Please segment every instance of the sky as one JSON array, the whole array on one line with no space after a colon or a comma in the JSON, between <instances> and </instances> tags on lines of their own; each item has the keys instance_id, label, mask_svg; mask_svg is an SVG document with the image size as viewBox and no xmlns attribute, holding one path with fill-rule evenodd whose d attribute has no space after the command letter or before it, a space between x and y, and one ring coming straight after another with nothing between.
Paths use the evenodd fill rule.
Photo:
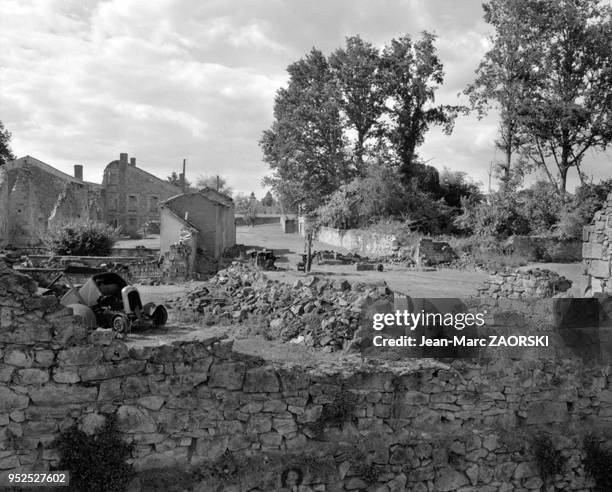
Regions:
<instances>
[{"instance_id":1,"label":"sky","mask_svg":"<svg viewBox=\"0 0 612 492\"><path fill-rule=\"evenodd\" d=\"M357 34L380 48L405 33L416 37L425 29L438 35L437 48L445 69L445 84L437 91L436 102L447 104L467 103L461 92L474 79L474 72L487 48L491 29L482 19L482 0L238 0L1 0L0 15L0 120L13 135L11 146L17 156L30 155L72 175L73 164L84 164L84 179L101 183L103 168L123 151L136 158L138 166L162 178L181 170L183 158L187 160L187 180L195 181L199 175L221 174L236 192L264 195L261 178L269 173L258 144L263 131L272 125L274 94L288 82L286 68L315 47L327 54L344 45L345 37ZM490 162L501 157L493 145L498 127L495 113L480 121L474 116L460 116L451 137L434 128L417 152L434 167L465 171L488 188ZM587 155L582 169L596 180L612 177L611 153ZM570 186L577 181L572 174Z\"/></svg>"}]
</instances>

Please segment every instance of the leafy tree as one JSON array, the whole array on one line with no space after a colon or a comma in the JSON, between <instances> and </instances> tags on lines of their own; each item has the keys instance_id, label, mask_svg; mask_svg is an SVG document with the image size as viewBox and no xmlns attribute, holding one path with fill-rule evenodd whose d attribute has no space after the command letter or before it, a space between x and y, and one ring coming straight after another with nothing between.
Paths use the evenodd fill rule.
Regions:
<instances>
[{"instance_id":1,"label":"leafy tree","mask_svg":"<svg viewBox=\"0 0 612 492\"><path fill-rule=\"evenodd\" d=\"M242 194L243 193L239 193L234 197L235 209L236 213L241 214L244 218L248 225L255 226L255 220L257 217L258 207L258 203L256 198Z\"/></svg>"},{"instance_id":2,"label":"leafy tree","mask_svg":"<svg viewBox=\"0 0 612 492\"><path fill-rule=\"evenodd\" d=\"M182 185L181 180L181 176L177 172L173 171L170 175L166 177L166 181L180 188ZM191 184L186 178L185 181L185 187L186 191L188 191L193 189Z\"/></svg>"},{"instance_id":3,"label":"leafy tree","mask_svg":"<svg viewBox=\"0 0 612 492\"><path fill-rule=\"evenodd\" d=\"M492 47L485 55L476 72L476 80L463 91L469 96L472 109L476 110L479 118L484 117L493 106L500 112L499 139L494 143L504 154L504 160L497 163L502 188L515 188L520 182L525 169L525 161L521 159L513 163L513 156L518 153L524 140L520 118L526 96L530 88L532 60L539 56L534 42L530 41L533 35L528 26L513 22L514 17L521 7L517 2L510 2L503 0L493 0L483 5L485 21L495 27L498 36L491 39Z\"/></svg>"},{"instance_id":4,"label":"leafy tree","mask_svg":"<svg viewBox=\"0 0 612 492\"><path fill-rule=\"evenodd\" d=\"M10 148L11 133L5 128L1 120L0 123L0 166L4 165L9 161L16 159Z\"/></svg>"},{"instance_id":5,"label":"leafy tree","mask_svg":"<svg viewBox=\"0 0 612 492\"><path fill-rule=\"evenodd\" d=\"M331 54L329 61L333 74L341 93L340 105L347 118L349 124L356 132L356 138L353 151L356 170L363 173L364 161L365 142L376 135L378 127L378 121L385 109L384 104L385 96L382 90L379 68L380 62L380 54L376 48L356 35L346 38L346 48L340 48Z\"/></svg>"},{"instance_id":6,"label":"leafy tree","mask_svg":"<svg viewBox=\"0 0 612 492\"><path fill-rule=\"evenodd\" d=\"M437 55L434 44L435 36L424 31L421 40L415 41L406 35L392 41L382 52L380 70L382 87L386 98L387 114L392 122L385 131L401 161L400 170L404 183L408 184L411 179L419 176L419 171L427 169L416 165L416 148L423 143L425 134L432 125L442 125L446 133L451 133L456 115L462 107L445 105L433 106L435 92L443 82L443 67Z\"/></svg>"},{"instance_id":7,"label":"leafy tree","mask_svg":"<svg viewBox=\"0 0 612 492\"><path fill-rule=\"evenodd\" d=\"M264 160L272 170L272 175L264 178L264 185L271 186L285 207L296 208L299 204L306 210L313 210L342 184L350 179L351 173L345 150L346 143L343 133L343 125L340 109L340 95L326 58L320 51L313 48L308 55L288 67L289 79L288 87L279 89L276 95L274 107L274 121L271 128L265 131L260 142Z\"/></svg>"},{"instance_id":8,"label":"leafy tree","mask_svg":"<svg viewBox=\"0 0 612 492\"><path fill-rule=\"evenodd\" d=\"M550 1L516 0L508 3L498 0L487 3L488 14L496 29L496 48L506 43L513 45L515 50L527 54L515 80L517 88L514 93L521 94L523 102L517 109L517 122L526 141L521 142L522 154L545 172L560 194L565 195L568 171L575 167L582 180L581 164L587 149L605 149L612 139L612 52L609 45L612 34L611 8L599 0L568 0Z\"/></svg>"},{"instance_id":9,"label":"leafy tree","mask_svg":"<svg viewBox=\"0 0 612 492\"><path fill-rule=\"evenodd\" d=\"M262 206L267 207L273 207L275 203L275 201L270 191L267 191L266 195L262 198L261 202Z\"/></svg>"},{"instance_id":10,"label":"leafy tree","mask_svg":"<svg viewBox=\"0 0 612 492\"><path fill-rule=\"evenodd\" d=\"M196 184L196 188L201 189L207 187L225 194L232 197L233 192L232 188L228 184L226 178L219 175L202 175L197 178Z\"/></svg>"},{"instance_id":11,"label":"leafy tree","mask_svg":"<svg viewBox=\"0 0 612 492\"><path fill-rule=\"evenodd\" d=\"M445 168L440 175L439 179L442 196L447 205L457 208L461 208L461 199L466 198L478 202L482 201L483 197L480 188L479 183L472 181L464 171L452 171Z\"/></svg>"}]
</instances>

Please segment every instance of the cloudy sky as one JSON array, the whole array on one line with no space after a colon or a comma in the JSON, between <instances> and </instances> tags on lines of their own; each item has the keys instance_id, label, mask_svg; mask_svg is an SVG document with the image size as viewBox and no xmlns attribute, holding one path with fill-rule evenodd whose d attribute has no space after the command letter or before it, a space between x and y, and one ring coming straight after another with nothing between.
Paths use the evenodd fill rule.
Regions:
<instances>
[{"instance_id":1,"label":"cloudy sky","mask_svg":"<svg viewBox=\"0 0 612 492\"><path fill-rule=\"evenodd\" d=\"M482 21L481 0L240 0L1 0L0 13L0 119L13 134L12 149L17 156L29 154L71 174L73 163L85 164L85 179L99 183L104 166L123 152L137 158L137 165L163 178L180 169L183 157L187 159L187 178L193 180L202 174L222 174L236 191L262 195L261 179L267 172L258 144L262 131L271 126L274 92L287 82L286 67L315 46L327 54L344 44L345 37L356 34L380 47L404 33L416 36L424 29L439 35L437 45L447 77L436 101L444 103L465 102L456 96L469 82L487 46L489 27ZM496 133L496 119L492 116L481 122L474 117L460 117L451 138L436 130L430 132L419 153L434 166L466 171L486 185L490 162L497 157L492 143ZM589 155L583 169L597 178L612 176L610 155Z\"/></svg>"}]
</instances>

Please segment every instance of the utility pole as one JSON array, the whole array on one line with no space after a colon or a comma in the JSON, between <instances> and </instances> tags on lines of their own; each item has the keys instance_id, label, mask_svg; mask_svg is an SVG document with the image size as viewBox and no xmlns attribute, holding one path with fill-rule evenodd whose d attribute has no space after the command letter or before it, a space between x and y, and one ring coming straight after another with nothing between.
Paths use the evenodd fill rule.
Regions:
<instances>
[{"instance_id":1,"label":"utility pole","mask_svg":"<svg viewBox=\"0 0 612 492\"><path fill-rule=\"evenodd\" d=\"M216 176L216 191L218 192L220 188L220 178L218 174Z\"/></svg>"},{"instance_id":2,"label":"utility pole","mask_svg":"<svg viewBox=\"0 0 612 492\"><path fill-rule=\"evenodd\" d=\"M185 193L186 189L186 160L184 157L183 161L182 176L181 174L182 179L181 180L182 192Z\"/></svg>"}]
</instances>

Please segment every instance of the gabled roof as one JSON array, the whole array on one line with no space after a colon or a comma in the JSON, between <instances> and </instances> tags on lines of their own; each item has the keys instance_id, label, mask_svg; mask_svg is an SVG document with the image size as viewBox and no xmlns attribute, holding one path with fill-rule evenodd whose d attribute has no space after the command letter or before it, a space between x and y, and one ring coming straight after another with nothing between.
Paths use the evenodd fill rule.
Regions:
<instances>
[{"instance_id":1,"label":"gabled roof","mask_svg":"<svg viewBox=\"0 0 612 492\"><path fill-rule=\"evenodd\" d=\"M173 188L177 190L181 190L180 187L173 184L168 181L158 177L158 176L154 175L147 171L139 167L135 166L130 166L132 167L145 175L158 181L165 185L169 188ZM114 160L108 163L105 169L112 165L120 165L120 160Z\"/></svg>"},{"instance_id":2,"label":"gabled roof","mask_svg":"<svg viewBox=\"0 0 612 492\"><path fill-rule=\"evenodd\" d=\"M32 165L63 180L79 184L84 184L95 187L100 187L100 184L81 180L61 171L42 161L29 155L26 155L9 162L6 169L19 169L19 161L22 161L26 165Z\"/></svg>"},{"instance_id":3,"label":"gabled roof","mask_svg":"<svg viewBox=\"0 0 612 492\"><path fill-rule=\"evenodd\" d=\"M183 193L173 196L169 198L164 201L160 202L160 205L165 205L171 208L173 202L180 198L187 196L195 196L209 201L215 204L229 207L231 204L226 202L226 201L213 196L208 196L204 194L199 191L195 192L189 192Z\"/></svg>"},{"instance_id":4,"label":"gabled roof","mask_svg":"<svg viewBox=\"0 0 612 492\"><path fill-rule=\"evenodd\" d=\"M199 193L208 198L224 205L228 206L232 206L234 202L232 198L228 195L220 192L212 188L208 187L205 187L201 189L200 188Z\"/></svg>"},{"instance_id":5,"label":"gabled roof","mask_svg":"<svg viewBox=\"0 0 612 492\"><path fill-rule=\"evenodd\" d=\"M199 231L199 228L189 221L189 220L182 217L174 210L173 210L169 207L167 207L167 209L175 218L181 222L186 226L196 231Z\"/></svg>"}]
</instances>

